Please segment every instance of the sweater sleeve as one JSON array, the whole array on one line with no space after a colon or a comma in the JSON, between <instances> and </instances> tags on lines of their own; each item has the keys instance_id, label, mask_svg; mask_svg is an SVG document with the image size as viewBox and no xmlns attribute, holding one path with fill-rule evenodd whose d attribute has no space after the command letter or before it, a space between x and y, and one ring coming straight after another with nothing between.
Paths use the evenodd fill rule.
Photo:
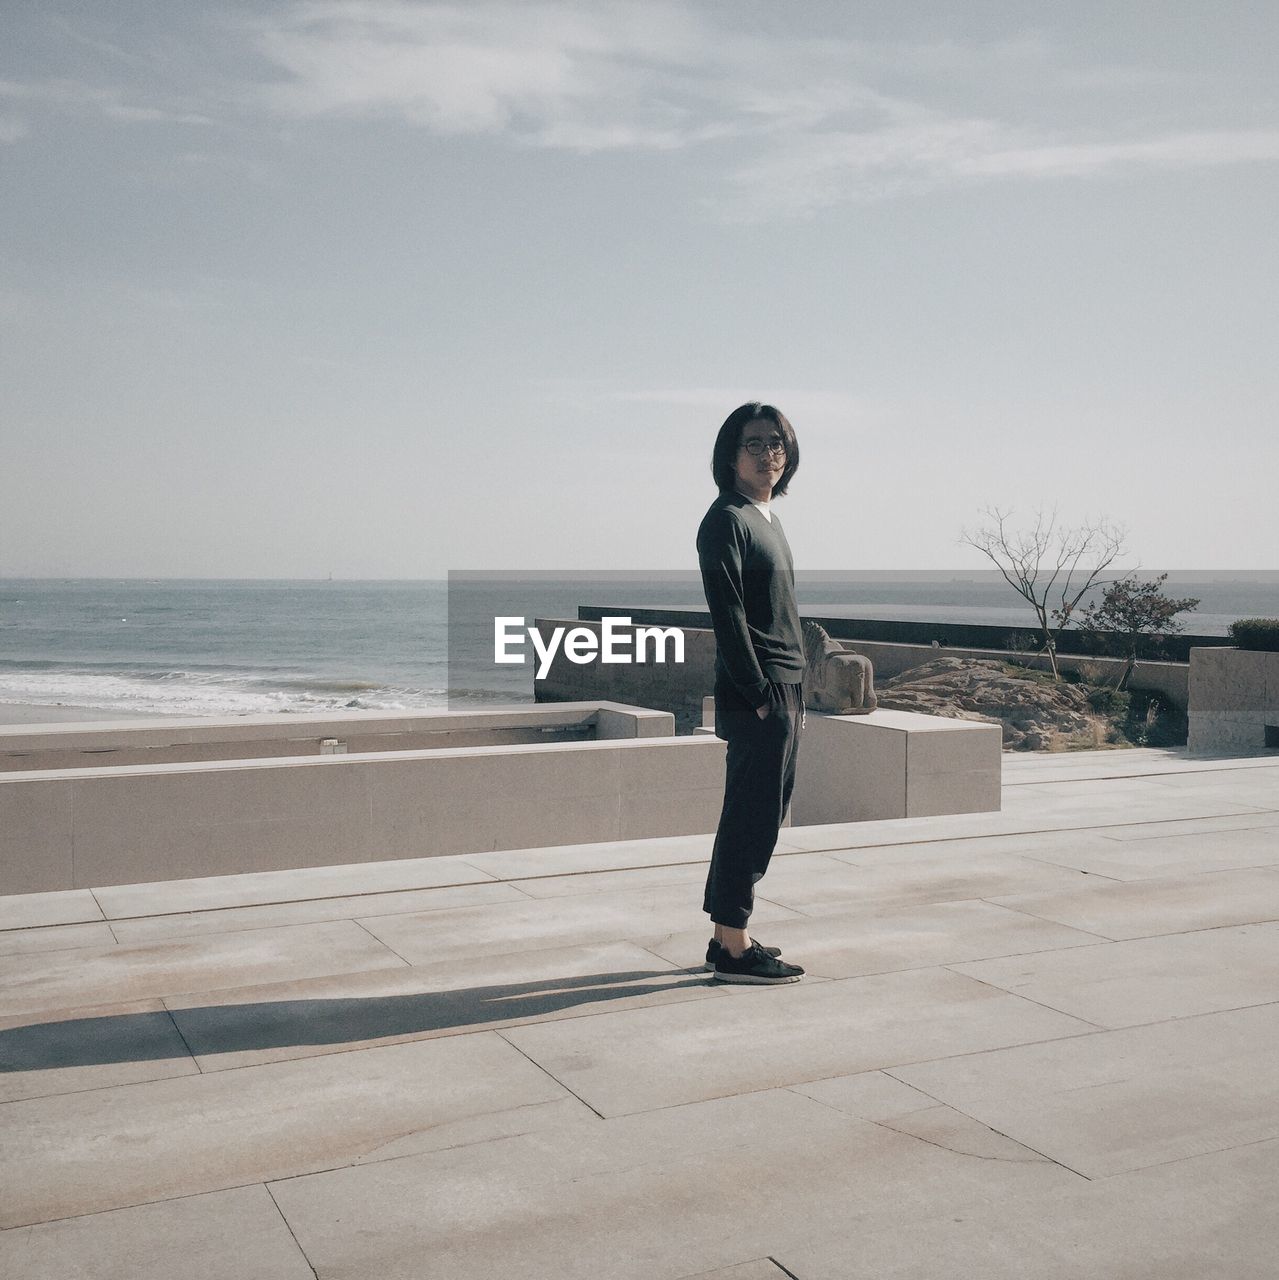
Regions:
<instances>
[{"instance_id":1,"label":"sweater sleeve","mask_svg":"<svg viewBox=\"0 0 1279 1280\"><path fill-rule=\"evenodd\" d=\"M730 679L752 706L758 709L768 703L768 687L751 641L745 614L743 574L747 535L738 520L723 509L708 517L699 531L698 541L699 565L720 657Z\"/></svg>"}]
</instances>

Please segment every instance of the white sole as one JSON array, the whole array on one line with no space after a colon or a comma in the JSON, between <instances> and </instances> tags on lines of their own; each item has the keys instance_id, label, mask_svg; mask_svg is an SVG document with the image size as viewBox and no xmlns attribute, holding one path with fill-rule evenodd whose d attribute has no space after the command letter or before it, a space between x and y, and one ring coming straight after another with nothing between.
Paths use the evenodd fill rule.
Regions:
<instances>
[{"instance_id":1,"label":"white sole","mask_svg":"<svg viewBox=\"0 0 1279 1280\"><path fill-rule=\"evenodd\" d=\"M714 976L719 981L736 984L749 985L777 985L798 982L803 975L798 974L781 977L766 977L744 974L722 973L715 969Z\"/></svg>"}]
</instances>

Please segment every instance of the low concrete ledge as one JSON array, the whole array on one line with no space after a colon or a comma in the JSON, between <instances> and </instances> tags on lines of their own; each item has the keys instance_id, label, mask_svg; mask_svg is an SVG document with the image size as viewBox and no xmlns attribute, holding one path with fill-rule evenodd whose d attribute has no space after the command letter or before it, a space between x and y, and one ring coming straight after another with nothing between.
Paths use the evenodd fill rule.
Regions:
<instances>
[{"instance_id":1,"label":"low concrete ledge","mask_svg":"<svg viewBox=\"0 0 1279 1280\"><path fill-rule=\"evenodd\" d=\"M714 829L722 799L723 743L702 737L657 736L493 746L455 746L418 750L16 771L0 774L0 895L565 844L704 833ZM670 733L671 716L661 713L633 718L636 730L662 723ZM625 717L629 709L595 705L590 707ZM544 708L539 716L555 719L556 708ZM623 726L606 720L604 731Z\"/></svg>"},{"instance_id":2,"label":"low concrete ledge","mask_svg":"<svg viewBox=\"0 0 1279 1280\"><path fill-rule=\"evenodd\" d=\"M177 718L11 726L0 726L0 771L306 756L322 755L321 742L337 738L346 753L417 750L441 747L492 746L569 741L667 737L674 734L674 717L667 712L600 699L539 705L523 703L494 705L475 711L346 712L311 714L279 714L226 718Z\"/></svg>"},{"instance_id":3,"label":"low concrete ledge","mask_svg":"<svg viewBox=\"0 0 1279 1280\"><path fill-rule=\"evenodd\" d=\"M839 716L808 712L791 815L795 826L993 811L1001 808L1002 731L998 725L891 710L877 710L865 715Z\"/></svg>"}]
</instances>

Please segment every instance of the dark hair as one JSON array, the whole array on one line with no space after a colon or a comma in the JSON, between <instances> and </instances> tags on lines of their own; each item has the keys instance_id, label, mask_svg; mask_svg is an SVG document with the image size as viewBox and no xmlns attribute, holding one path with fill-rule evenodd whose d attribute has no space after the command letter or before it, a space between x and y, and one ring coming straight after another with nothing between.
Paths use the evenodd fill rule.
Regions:
<instances>
[{"instance_id":1,"label":"dark hair","mask_svg":"<svg viewBox=\"0 0 1279 1280\"><path fill-rule=\"evenodd\" d=\"M719 430L713 450L711 468L716 483L721 491L733 491L736 487L735 460L740 449L743 430L750 422L762 420L772 423L781 435L786 447L786 465L778 482L773 486L772 497L786 495L789 483L799 466L799 450L795 432L785 415L772 405L749 401L731 412Z\"/></svg>"}]
</instances>

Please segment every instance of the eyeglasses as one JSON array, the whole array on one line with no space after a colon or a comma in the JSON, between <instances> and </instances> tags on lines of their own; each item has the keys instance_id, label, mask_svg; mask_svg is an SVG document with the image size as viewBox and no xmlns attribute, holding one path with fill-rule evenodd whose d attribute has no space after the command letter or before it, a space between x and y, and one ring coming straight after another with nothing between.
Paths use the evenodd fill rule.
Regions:
<instances>
[{"instance_id":1,"label":"eyeglasses","mask_svg":"<svg viewBox=\"0 0 1279 1280\"><path fill-rule=\"evenodd\" d=\"M752 456L761 457L768 453L785 456L787 451L785 441L779 437L773 437L767 440L755 438L744 441L741 446L747 450Z\"/></svg>"}]
</instances>

